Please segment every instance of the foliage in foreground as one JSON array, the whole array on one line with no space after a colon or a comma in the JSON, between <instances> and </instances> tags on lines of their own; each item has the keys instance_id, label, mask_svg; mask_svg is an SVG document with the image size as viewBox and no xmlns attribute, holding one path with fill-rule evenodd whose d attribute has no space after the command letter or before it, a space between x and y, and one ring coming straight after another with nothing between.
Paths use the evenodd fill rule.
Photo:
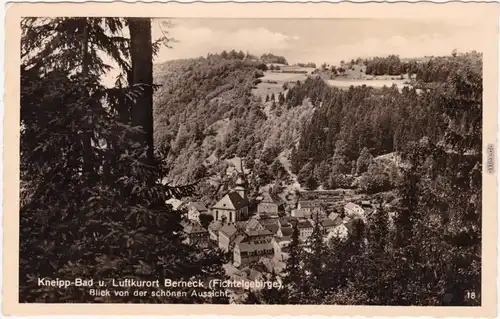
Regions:
<instances>
[{"instance_id":1,"label":"foliage in foreground","mask_svg":"<svg viewBox=\"0 0 500 319\"><path fill-rule=\"evenodd\" d=\"M159 150L153 158L144 141L142 127L134 125L133 111L128 115L122 110L136 107L135 102L149 92L139 85L118 81L114 88L104 88L98 80L107 68L97 54L99 48L118 61L125 74L131 71L130 65L138 62L129 59L132 39L121 38L119 31L132 23L126 19L60 18L56 19L26 19L23 24L23 51L26 55L21 66L21 193L20 222L20 302L146 302L225 303L226 299L194 297L184 298L143 296L107 297L91 296L88 287L72 287L64 289L39 285L39 278L70 280L77 278L106 281L109 288L111 279L162 280L166 278L174 280L206 279L223 274L222 267L223 260L218 252L205 252L184 244L178 216L165 201L170 198L192 194L194 186L172 187L161 182L167 171L163 161L165 153ZM104 30L114 33L110 36Z\"/></svg>"}]
</instances>

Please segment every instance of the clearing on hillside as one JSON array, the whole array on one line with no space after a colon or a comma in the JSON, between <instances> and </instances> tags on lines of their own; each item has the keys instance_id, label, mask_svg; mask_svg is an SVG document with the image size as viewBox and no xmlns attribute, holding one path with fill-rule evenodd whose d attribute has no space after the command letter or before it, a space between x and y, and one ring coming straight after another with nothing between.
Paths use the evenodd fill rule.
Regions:
<instances>
[{"instance_id":1,"label":"clearing on hillside","mask_svg":"<svg viewBox=\"0 0 500 319\"><path fill-rule=\"evenodd\" d=\"M298 81L303 81L307 78L308 74L294 73L277 72L269 71L264 72L264 77L260 78L262 82L257 85L252 91L253 95L260 96L265 101L266 95L270 95L274 93L276 95L280 92L284 91L283 84L288 82L292 84Z\"/></svg>"},{"instance_id":2,"label":"clearing on hillside","mask_svg":"<svg viewBox=\"0 0 500 319\"><path fill-rule=\"evenodd\" d=\"M364 85L373 87L375 88L390 87L395 84L401 90L404 86L410 86L406 82L408 80L394 79L396 80L388 79L390 80L372 79L355 80L353 79L348 80L339 78L334 80L326 80L326 83L332 86L344 89L344 88L348 88L351 86L360 86Z\"/></svg>"}]
</instances>

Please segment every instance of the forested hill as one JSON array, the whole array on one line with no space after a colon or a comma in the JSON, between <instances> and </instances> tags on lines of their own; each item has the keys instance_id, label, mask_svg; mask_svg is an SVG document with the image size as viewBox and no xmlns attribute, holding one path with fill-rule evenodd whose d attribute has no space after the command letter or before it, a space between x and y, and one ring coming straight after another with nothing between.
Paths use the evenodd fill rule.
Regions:
<instances>
[{"instance_id":1,"label":"forested hill","mask_svg":"<svg viewBox=\"0 0 500 319\"><path fill-rule=\"evenodd\" d=\"M258 94L258 88L273 81L266 80L269 73L262 61L235 56L213 55L203 58L168 62L155 68L155 82L162 86L155 95L155 144L161 146L169 146L170 180L181 183L208 177L212 178L211 189L201 190L205 194L215 194L224 183L228 159L238 156L244 158L252 173L250 177L256 192L259 186L293 184L296 173L301 186L314 189L320 186L327 189L351 187L356 184L354 178L362 176L364 190L372 192L388 190L395 186L394 167L373 165L373 159L385 154L402 151L408 143L420 140L424 137L435 143L442 141L447 123L440 104L443 96L451 92L446 88L460 73L481 78L481 54L472 53L429 59L412 65L415 75L410 86L401 88L395 87L377 89L364 85L341 89L329 85L322 79L313 75L302 81L287 83L271 94ZM386 69L410 72L401 61L393 57L364 61L365 66L375 63L380 72ZM464 112L463 123L474 122L475 112ZM396 68L391 63L402 63Z\"/></svg>"},{"instance_id":2,"label":"forested hill","mask_svg":"<svg viewBox=\"0 0 500 319\"><path fill-rule=\"evenodd\" d=\"M303 129L299 146L292 156L292 170L305 180L311 181L312 185L321 184L328 188L338 187L338 174L360 174L366 170L366 165L359 165L358 160L364 161L369 157L400 151L410 142L417 141L424 137L437 144L444 138L444 131L449 123L443 115L442 100L450 91L451 84L465 74L470 77L460 84L465 93L474 89L471 85L476 84L482 78L482 54L473 53L433 58L414 65L412 71L406 69L406 64L393 56L385 59L379 58L366 62L370 68L374 62L382 75L384 70L401 70L401 72L414 72L416 76L411 87L374 89L363 85L342 90L328 86L319 78L306 80L304 84L293 87L287 95L286 103L294 103L308 97L314 105L322 105L315 112L310 124ZM465 110L461 125L475 122L481 115L472 110Z\"/></svg>"},{"instance_id":3,"label":"forested hill","mask_svg":"<svg viewBox=\"0 0 500 319\"><path fill-rule=\"evenodd\" d=\"M245 158L245 167L253 171L248 177L250 181L251 193L257 194L259 186L267 185L278 179L283 180L288 176L287 171L279 157L298 142L300 130L312 115L314 108L305 101L291 110L270 101L265 101L254 93L263 76L266 65L258 59L243 59L236 57L225 57L215 54L204 58L168 62L157 66L155 70L155 83L162 86L155 94L155 142L157 146L170 147L168 159L171 169L168 179L176 183L184 183L209 178L209 183L205 183L201 191L208 201L230 187L226 172L231 159L236 156ZM283 157L285 164L287 156Z\"/></svg>"},{"instance_id":4,"label":"forested hill","mask_svg":"<svg viewBox=\"0 0 500 319\"><path fill-rule=\"evenodd\" d=\"M154 110L155 138L156 145L170 147L169 159L172 169L169 177L176 182L185 182L206 176L205 165L207 160L214 164L215 160L223 155L229 155L231 146L237 142L232 140L233 132L241 127L248 134L261 124L266 118L260 107L260 101L251 94L251 89L264 74L258 67L263 67L256 61L223 58L219 55L213 55L207 58L203 58L168 62L158 66L155 71L155 82L162 86L156 93Z\"/></svg>"},{"instance_id":5,"label":"forested hill","mask_svg":"<svg viewBox=\"0 0 500 319\"><path fill-rule=\"evenodd\" d=\"M179 136L178 143L173 143L174 151L181 149L184 143L182 134L174 134L178 131L186 131L186 134L193 133L198 139L200 134L206 134L205 129L222 118L240 115L247 110L259 105L253 102L249 92L252 87L256 82L258 77L264 74L256 68L257 64L252 61L248 61L224 59L216 55L208 59L204 58L172 61L157 66L155 72L155 82L163 87L156 93L155 114L156 133L155 137L158 144L172 143Z\"/></svg>"},{"instance_id":6,"label":"forested hill","mask_svg":"<svg viewBox=\"0 0 500 319\"><path fill-rule=\"evenodd\" d=\"M440 110L434 104L434 91L424 92L418 95L415 89L404 88L400 91L395 87L380 90L364 86L352 87L346 90L329 87L320 79L308 79L304 84L294 87L287 96L287 100L310 98L313 104L322 106L315 111L310 124L303 128L299 145L292 157L292 170L305 180L312 178L327 188L335 188L341 186L334 179L340 174L363 174L366 168L358 167L357 162L360 156L377 156L402 150L407 143L427 136L434 142L442 136Z\"/></svg>"}]
</instances>

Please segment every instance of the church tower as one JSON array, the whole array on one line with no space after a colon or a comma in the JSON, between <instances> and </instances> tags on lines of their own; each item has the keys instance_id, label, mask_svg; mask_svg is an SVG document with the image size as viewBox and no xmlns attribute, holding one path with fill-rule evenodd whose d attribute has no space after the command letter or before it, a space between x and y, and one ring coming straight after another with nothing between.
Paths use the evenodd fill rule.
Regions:
<instances>
[{"instance_id":1,"label":"church tower","mask_svg":"<svg viewBox=\"0 0 500 319\"><path fill-rule=\"evenodd\" d=\"M240 169L241 171L237 180L235 189L234 190L245 200L247 200L247 188L246 190L247 185L244 170L243 165L243 161L244 160L240 159Z\"/></svg>"},{"instance_id":2,"label":"church tower","mask_svg":"<svg viewBox=\"0 0 500 319\"><path fill-rule=\"evenodd\" d=\"M246 185L242 177L240 175L237 180L235 189L233 190L236 191L241 197L241 198L245 199L246 197Z\"/></svg>"}]
</instances>

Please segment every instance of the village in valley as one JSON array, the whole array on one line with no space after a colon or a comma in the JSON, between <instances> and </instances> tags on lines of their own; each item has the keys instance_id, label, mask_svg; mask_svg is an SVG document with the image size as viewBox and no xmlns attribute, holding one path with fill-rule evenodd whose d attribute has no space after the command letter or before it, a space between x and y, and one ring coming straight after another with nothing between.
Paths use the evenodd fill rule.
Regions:
<instances>
[{"instance_id":1,"label":"village in valley","mask_svg":"<svg viewBox=\"0 0 500 319\"><path fill-rule=\"evenodd\" d=\"M317 223L326 243L335 240L346 240L358 223L369 224L369 220L382 205L390 221L393 216L393 209L399 204L392 191L373 193L360 192L355 182L348 186L335 189L313 188L305 189L300 186L297 176L291 172L289 161L290 154L283 151L276 159L291 179L281 184L285 189L278 193L268 185L255 185L259 191L249 196L250 182L248 175L256 173L244 166L245 158L237 156L232 158L228 156L221 160L229 165L222 175L234 187L225 187L227 191L207 198L207 194L192 198L170 199L167 203L182 216L182 224L186 243L206 250L219 249L226 253L228 261L224 266L227 276L232 279L253 281L268 280L274 275L279 280L285 269L293 233L296 228L302 249L308 250L307 244ZM330 85L344 89L347 80L358 81L360 86L367 81L372 85L383 82L386 78L364 75L365 67L362 60L346 63L342 62L339 68L325 64L318 68L313 63L292 65L276 63L266 63L263 78L252 88L252 94L262 99L262 110L271 118L276 117L270 110L274 108L279 95L286 97L287 89L309 78L322 78ZM383 167L400 167L400 159L394 152L377 158L372 162L381 163ZM407 85L405 81L389 77L388 80L401 86ZM345 175L346 180L359 180L360 174ZM212 154L205 164L209 166L218 160ZM339 80L333 84L329 83L330 77ZM235 294L234 298L238 299L241 295ZM270 54L271 58L280 58ZM236 54L233 50L230 54Z\"/></svg>"},{"instance_id":2,"label":"village in valley","mask_svg":"<svg viewBox=\"0 0 500 319\"><path fill-rule=\"evenodd\" d=\"M265 190L256 199L249 199L247 190L248 184L242 159L241 167L229 171L236 180L235 187L210 206L201 201L185 201L173 199L168 202L174 209L182 214L182 225L185 236L185 243L205 249L220 249L227 254L229 262L224 265L226 276L234 280L255 281L270 280L274 275L279 280L279 276L284 271L293 234L296 228L303 249L308 249L306 244L313 233L314 228L317 222L325 242L333 240L345 240L358 222L367 225L369 217L373 215L383 203L379 198L368 198L363 194L346 194L344 189L338 192L318 191L310 191L309 193L323 193L323 196L311 196L306 191L292 203L287 202ZM232 296L236 299L243 296L243 291ZM391 207L394 203L384 202L384 207Z\"/></svg>"}]
</instances>

